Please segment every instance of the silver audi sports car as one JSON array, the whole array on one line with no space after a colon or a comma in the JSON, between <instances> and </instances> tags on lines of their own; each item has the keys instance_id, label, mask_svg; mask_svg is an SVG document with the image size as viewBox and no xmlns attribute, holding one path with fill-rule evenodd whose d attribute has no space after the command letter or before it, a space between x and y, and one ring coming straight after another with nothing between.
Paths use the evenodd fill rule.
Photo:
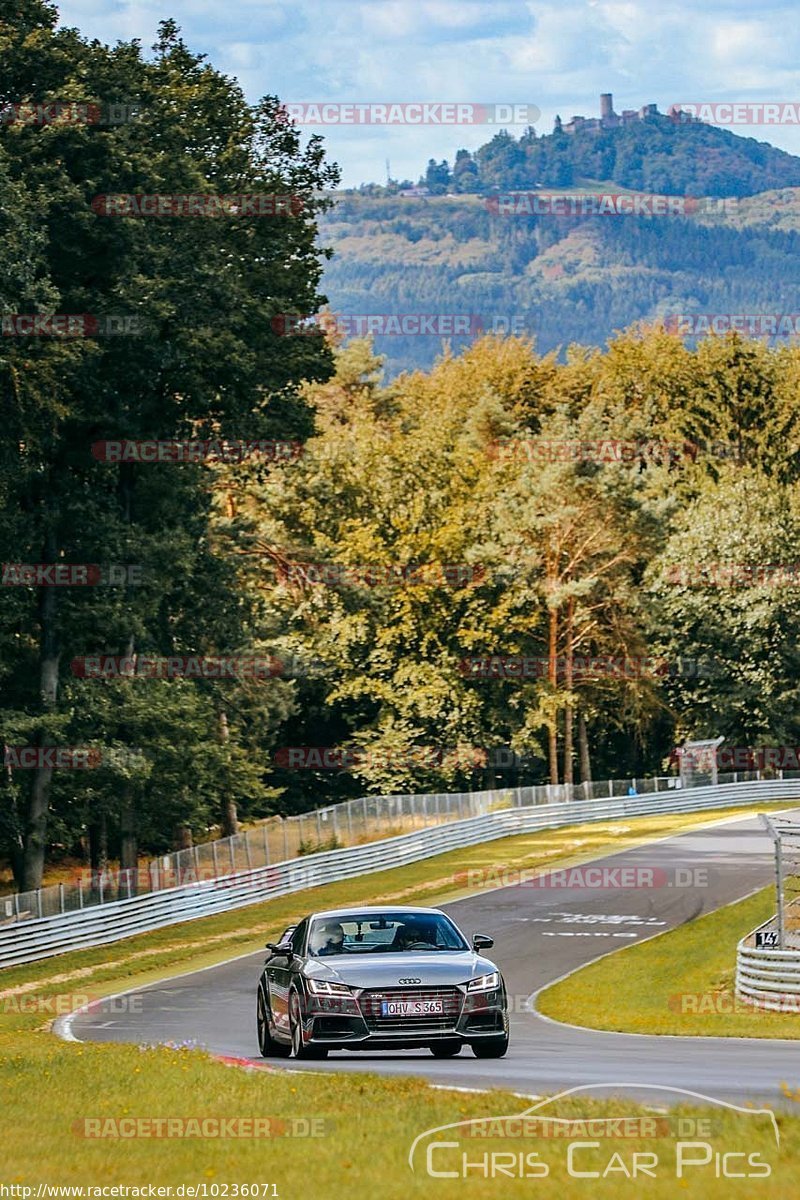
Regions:
<instances>
[{"instance_id":1,"label":"silver audi sports car","mask_svg":"<svg viewBox=\"0 0 800 1200\"><path fill-rule=\"evenodd\" d=\"M279 943L267 943L269 953L257 989L257 1026L260 1051L266 1057L323 1058L331 1050L387 1050L428 1048L437 1057L451 1057L468 1043L477 1057L502 1058L508 1049L509 1029L506 989L498 967L480 952L493 946L493 938L475 933L471 945L448 915L435 908L371 907L325 911L311 915L284 932Z\"/></svg>"}]
</instances>

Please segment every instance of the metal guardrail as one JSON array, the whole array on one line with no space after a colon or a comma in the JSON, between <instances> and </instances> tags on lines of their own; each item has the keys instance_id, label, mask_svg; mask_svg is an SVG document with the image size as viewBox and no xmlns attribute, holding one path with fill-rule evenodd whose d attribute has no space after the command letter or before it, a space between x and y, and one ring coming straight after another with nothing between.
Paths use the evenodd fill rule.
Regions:
<instances>
[{"instance_id":1,"label":"metal guardrail","mask_svg":"<svg viewBox=\"0 0 800 1200\"><path fill-rule=\"evenodd\" d=\"M774 916L760 925L739 942L737 949L737 960L735 989L737 997L756 1007L772 1011L800 1013L800 944L784 948L756 947L756 934L763 932L778 932L778 918Z\"/></svg>"},{"instance_id":2,"label":"metal guardrail","mask_svg":"<svg viewBox=\"0 0 800 1200\"><path fill-rule=\"evenodd\" d=\"M188 882L225 878L229 875L321 851L356 845L510 807L604 799L627 794L632 786L636 794L681 788L681 780L674 776L551 785L547 784L464 793L368 796L285 818L274 816L245 831L165 854L130 869L78 870L75 881L0 897L0 929L4 924L58 915L170 889ZM717 780L699 779L692 786L760 778L759 773L725 775Z\"/></svg>"},{"instance_id":3,"label":"metal guardrail","mask_svg":"<svg viewBox=\"0 0 800 1200\"><path fill-rule=\"evenodd\" d=\"M78 870L75 881L0 897L0 927L6 923L54 916L169 889L187 882L214 879L307 855L313 852L361 844L504 808L567 801L602 799L626 794L631 785L639 792L661 791L681 784L675 777L617 780L566 785L537 785L464 793L368 796L285 818L274 816L243 832L161 855L132 869Z\"/></svg>"},{"instance_id":4,"label":"metal guardrail","mask_svg":"<svg viewBox=\"0 0 800 1200\"><path fill-rule=\"evenodd\" d=\"M740 941L737 947L736 996L755 1007L776 1011L800 1013L800 825L795 814L761 815L761 820L774 842L776 866L776 913Z\"/></svg>"},{"instance_id":5,"label":"metal guardrail","mask_svg":"<svg viewBox=\"0 0 800 1200\"><path fill-rule=\"evenodd\" d=\"M800 798L800 779L749 781L623 797L521 805L441 824L364 845L322 852L261 867L238 870L216 879L202 879L149 893L51 917L33 918L0 928L0 968L30 962L78 949L111 943L144 932L241 907L292 892L408 864L452 850L517 834L595 821L640 816L656 812L688 812L776 800Z\"/></svg>"}]
</instances>

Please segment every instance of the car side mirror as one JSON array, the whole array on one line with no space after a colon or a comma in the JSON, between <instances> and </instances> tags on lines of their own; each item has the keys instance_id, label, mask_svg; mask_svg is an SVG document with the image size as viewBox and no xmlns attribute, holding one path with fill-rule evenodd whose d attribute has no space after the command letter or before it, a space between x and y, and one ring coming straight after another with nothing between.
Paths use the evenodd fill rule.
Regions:
<instances>
[{"instance_id":1,"label":"car side mirror","mask_svg":"<svg viewBox=\"0 0 800 1200\"><path fill-rule=\"evenodd\" d=\"M266 942L265 947L273 952L273 954L284 955L289 956L293 954L293 949L291 943L284 943L278 944L270 942Z\"/></svg>"},{"instance_id":2,"label":"car side mirror","mask_svg":"<svg viewBox=\"0 0 800 1200\"><path fill-rule=\"evenodd\" d=\"M490 949L494 944L494 939L487 935L476 933L473 938L473 950L478 951L484 949Z\"/></svg>"}]
</instances>

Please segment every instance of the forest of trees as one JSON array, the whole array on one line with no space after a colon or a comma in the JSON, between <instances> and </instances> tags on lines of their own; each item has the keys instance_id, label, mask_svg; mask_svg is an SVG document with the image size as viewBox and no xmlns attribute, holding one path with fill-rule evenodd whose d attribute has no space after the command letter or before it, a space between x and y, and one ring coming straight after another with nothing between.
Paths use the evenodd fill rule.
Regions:
<instances>
[{"instance_id":1,"label":"forest of trees","mask_svg":"<svg viewBox=\"0 0 800 1200\"><path fill-rule=\"evenodd\" d=\"M459 194L528 189L536 186L569 187L591 180L611 182L630 189L690 196L746 196L767 190L800 185L800 158L767 144L695 121L684 123L661 114L654 114L615 129L564 131L559 120L552 135L538 136L531 127L518 139L503 129L473 154L463 148L457 152L451 169L447 161L430 160L422 179L434 195L451 191Z\"/></svg>"},{"instance_id":2,"label":"forest of trees","mask_svg":"<svg viewBox=\"0 0 800 1200\"><path fill-rule=\"evenodd\" d=\"M137 101L141 117L120 126L71 122L0 124L0 298L4 314L136 316L135 336L5 336L0 349L3 431L0 454L0 738L7 749L0 787L0 852L22 889L38 886L46 866L74 853L133 866L138 856L275 812L288 813L367 792L442 790L660 772L678 740L718 734L741 746L797 742L800 651L797 573L748 574L741 568L794 563L800 519L798 411L799 350L730 337L705 339L694 350L657 323L627 330L605 351L574 346L559 359L525 337L486 336L432 367L387 382L371 342L311 328L287 333L280 314L316 312L324 303L317 219L338 176L315 137L303 148L272 97L250 108L236 85L186 48L173 24L164 23L152 60L135 44L108 49L54 26L54 12L38 0L2 1L3 99L40 93L99 104ZM114 218L98 215L97 195L141 194L294 195L300 210L274 217ZM158 463L98 452L98 444L158 439L262 444L255 452ZM144 660L249 657L277 664L265 677L151 678L136 671ZM298 762L291 750L313 746L351 756L341 771ZM50 586L56 569L91 563L97 586ZM92 751L89 769L60 770L51 755L60 746ZM661 245L641 231L639 254L678 255L666 229ZM96 677L84 665L99 655L128 666ZM502 747L519 755L516 767L498 773L492 753ZM774 266L795 235L774 233ZM23 748L37 749L34 768L19 765ZM720 562L737 567L725 583L714 571ZM636 668L586 668L598 659ZM453 299L441 283L442 312Z\"/></svg>"},{"instance_id":3,"label":"forest of trees","mask_svg":"<svg viewBox=\"0 0 800 1200\"><path fill-rule=\"evenodd\" d=\"M335 252L324 273L324 287L334 312L345 314L394 313L465 313L481 317L485 329L516 329L534 335L539 351L564 350L573 342L603 347L614 333L640 321L658 321L671 313L800 314L800 191L780 191L746 198L722 211L671 217L613 216L499 215L483 197L442 197L430 200L344 195L321 219L321 241ZM389 376L411 366L428 369L441 349L441 337L378 336L375 347L385 357ZM454 350L469 344L467 338L452 339Z\"/></svg>"}]
</instances>

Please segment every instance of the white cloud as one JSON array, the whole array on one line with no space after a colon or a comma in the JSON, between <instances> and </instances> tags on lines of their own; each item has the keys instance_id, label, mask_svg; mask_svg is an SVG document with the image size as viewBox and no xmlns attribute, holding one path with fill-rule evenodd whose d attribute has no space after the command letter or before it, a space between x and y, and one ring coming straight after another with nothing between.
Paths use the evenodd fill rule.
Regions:
<instances>
[{"instance_id":1,"label":"white cloud","mask_svg":"<svg viewBox=\"0 0 800 1200\"><path fill-rule=\"evenodd\" d=\"M613 91L617 109L654 101L664 110L673 102L708 100L800 100L800 38L795 5L787 0L764 0L744 6L739 0L663 0L656 6L649 0L544 0L238 0L231 6L208 0L62 0L62 21L109 42L137 37L149 48L161 19L173 15L190 47L208 53L215 66L238 77L251 101L270 91L288 100L461 100L532 103L544 111L539 131L549 132L555 114L597 113L600 91ZM339 128L326 131L332 157L345 165L347 184L382 177L387 153L395 175L417 176L430 157L451 159L459 146L475 148L486 139L486 130L436 128L376 130ZM772 128L740 131L800 153L800 132Z\"/></svg>"}]
</instances>

